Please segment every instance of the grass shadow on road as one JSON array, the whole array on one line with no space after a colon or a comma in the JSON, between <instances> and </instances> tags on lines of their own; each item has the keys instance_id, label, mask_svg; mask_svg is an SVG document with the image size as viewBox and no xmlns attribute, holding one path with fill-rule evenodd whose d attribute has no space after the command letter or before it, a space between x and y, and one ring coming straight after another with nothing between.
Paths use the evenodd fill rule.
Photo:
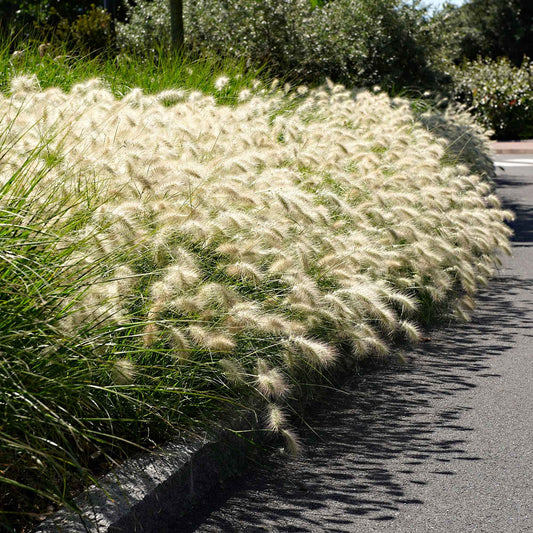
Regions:
<instances>
[{"instance_id":1,"label":"grass shadow on road","mask_svg":"<svg viewBox=\"0 0 533 533\"><path fill-rule=\"evenodd\" d=\"M407 364L391 361L347 380L341 388L324 397L306 417L309 427L303 426L299 430L304 446L304 454L296 459L275 454L210 496L207 504L196 509L170 530L174 532L243 531L324 531L329 532L354 531L360 518L378 521L392 521L403 507L424 504L417 496L420 487L438 476L454 476L461 461L484 461L484 457L469 456L465 446L473 429L462 422L463 414L472 408L468 392L480 385L488 386L500 377L492 369L491 362L496 358L504 357L519 336L532 336L533 322L530 311L533 280L526 270L526 278L505 267L484 291L477 294L478 308L470 324L455 324L431 332L432 340L412 349L405 355ZM505 208L516 212L514 246L521 249L533 243L533 210L522 202L516 179L500 175L497 180Z\"/></svg>"},{"instance_id":2,"label":"grass shadow on road","mask_svg":"<svg viewBox=\"0 0 533 533\"><path fill-rule=\"evenodd\" d=\"M305 448L303 457L292 459L275 454L259 467L255 467L210 498L210 505L194 510L177 531L230 531L352 531L358 517L380 521L393 519L402 506L423 504L417 497L417 488L433 476L452 476L456 472L449 465L451 459L465 461L483 461L483 457L469 457L464 445L473 429L461 422L462 413L470 409L464 395L481 383L485 384L498 377L491 369L491 359L502 356L513 346L515 336L527 334L533 324L525 318L523 306L512 304L516 292L533 290L533 281L526 288L524 279L503 276L494 280L479 297L479 309L471 323L455 325L432 332L432 340L413 349L406 354L407 364L391 362L348 380L341 389L326 396L306 418L312 429L299 428Z\"/></svg>"},{"instance_id":3,"label":"grass shadow on road","mask_svg":"<svg viewBox=\"0 0 533 533\"><path fill-rule=\"evenodd\" d=\"M498 186L498 195L503 201L504 207L511 210L515 213L516 219L509 224L514 231L514 235L512 239L513 243L518 243L529 246L533 243L533 208L530 203L525 203L524 192L530 181L526 176L513 175L508 172L503 175L499 174L496 179Z\"/></svg>"}]
</instances>

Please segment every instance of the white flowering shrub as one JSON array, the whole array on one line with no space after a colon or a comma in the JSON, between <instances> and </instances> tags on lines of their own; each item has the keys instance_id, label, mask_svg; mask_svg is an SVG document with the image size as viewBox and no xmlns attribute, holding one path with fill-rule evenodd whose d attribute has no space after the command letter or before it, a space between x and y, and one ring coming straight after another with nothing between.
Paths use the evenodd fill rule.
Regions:
<instances>
[{"instance_id":1,"label":"white flowering shrub","mask_svg":"<svg viewBox=\"0 0 533 533\"><path fill-rule=\"evenodd\" d=\"M42 230L53 256L57 252L55 272L89 272L104 261L106 271L89 284L90 276L60 302L55 295L54 308L66 307L53 329L105 364L97 373L93 363L76 363L76 372L59 372L75 382L79 398L90 398L114 387L118 392L104 412L110 412L131 395L132 411L149 420L154 413L140 400L146 397L159 418L177 412L181 423L223 397L257 398L267 410L265 426L283 437L292 451L298 444L282 408L303 380L329 366L387 353L393 340L418 340L421 321L433 306L452 309L464 319L472 307L476 289L491 276L497 249L509 251L507 217L486 180L463 165L452 164L446 140L434 136L416 120L407 101L368 92L353 93L334 83L314 90L245 89L237 106L217 105L212 96L172 89L150 97L137 88L119 100L97 79L74 86L68 94L58 89L39 90L34 78L20 77L13 79L10 94L0 96L4 151L0 166L1 208L17 203L18 191L5 189L33 152L32 166L47 169L27 191L34 207L19 225L25 228L39 212L49 222ZM55 347L40 344L28 368L35 364L44 381L56 366L39 363ZM232 81L221 77L216 83L221 91ZM80 415L67 426L72 433ZM14 250L1 250L7 261Z\"/></svg>"},{"instance_id":2,"label":"white flowering shrub","mask_svg":"<svg viewBox=\"0 0 533 533\"><path fill-rule=\"evenodd\" d=\"M423 11L402 4L396 0L336 0L318 7L308 0L257 0L238 2L200 0L184 3L185 34L187 50L208 51L225 56L247 57L264 64L277 75L290 75L306 80L329 78L360 86L368 86L374 84L414 87L418 84L433 84L435 74L430 67L433 39L426 26ZM168 1L140 1L130 8L127 23L117 25L117 38L120 46L142 53L169 42L169 14Z\"/></svg>"},{"instance_id":3,"label":"white flowering shrub","mask_svg":"<svg viewBox=\"0 0 533 533\"><path fill-rule=\"evenodd\" d=\"M482 126L491 130L495 139L501 140L528 139L533 135L533 62L525 56L520 67L514 66L508 58L501 58L497 60L483 59L465 63L459 67L453 66L450 72L453 78L453 88L454 98L466 105L477 120Z\"/></svg>"},{"instance_id":4,"label":"white flowering shrub","mask_svg":"<svg viewBox=\"0 0 533 533\"><path fill-rule=\"evenodd\" d=\"M160 0L159 1L149 2L141 1L128 8L128 24L116 22L116 38L118 43L121 47L129 50L135 52L140 55L152 53L166 43L170 43L170 14L168 2Z\"/></svg>"}]
</instances>

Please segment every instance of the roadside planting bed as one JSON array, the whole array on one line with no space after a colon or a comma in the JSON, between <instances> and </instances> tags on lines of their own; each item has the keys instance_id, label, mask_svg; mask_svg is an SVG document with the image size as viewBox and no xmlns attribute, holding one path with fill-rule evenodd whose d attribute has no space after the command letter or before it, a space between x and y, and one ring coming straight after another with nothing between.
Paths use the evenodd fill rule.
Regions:
<instances>
[{"instance_id":1,"label":"roadside planting bed","mask_svg":"<svg viewBox=\"0 0 533 533\"><path fill-rule=\"evenodd\" d=\"M308 382L332 365L350 366L367 357L384 357L397 341L418 341L422 326L439 313L467 319L477 287L487 282L496 264L496 251L509 251L508 212L502 211L487 176L476 175L449 154L448 141L436 137L417 120L408 101L368 91L353 92L333 83L317 89L257 86L242 90L235 106L219 105L213 96L178 89L147 96L137 88L118 100L102 82L94 79L74 86L68 93L54 87L42 91L33 76L14 77L9 94L0 96L0 254L4 308L0 320L0 429L1 507L16 514L29 493L58 503L70 499L70 488L63 482L74 472L93 472L124 454L209 425L222 409L259 408L265 429L281 436L289 450L297 452L299 440L290 426L291 402ZM230 80L219 77L214 87L222 94Z\"/></svg>"}]
</instances>

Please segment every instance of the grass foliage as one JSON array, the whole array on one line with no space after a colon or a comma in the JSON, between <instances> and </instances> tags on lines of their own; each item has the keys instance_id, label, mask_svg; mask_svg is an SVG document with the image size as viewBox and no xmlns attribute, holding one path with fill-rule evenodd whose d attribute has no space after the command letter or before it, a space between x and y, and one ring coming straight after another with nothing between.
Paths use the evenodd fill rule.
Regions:
<instances>
[{"instance_id":1,"label":"grass foliage","mask_svg":"<svg viewBox=\"0 0 533 533\"><path fill-rule=\"evenodd\" d=\"M186 87L149 94L160 82L126 92L119 76L65 85L69 92L50 86L47 66L37 68L37 76L16 75L0 99L0 251L3 311L0 320L0 375L2 422L0 430L1 507L5 517L33 511L28 502L30 489L45 501L69 501L72 472L90 472L136 446L149 446L180 431L195 431L219 408L254 401L264 412L264 428L284 439L289 450L299 446L286 415L302 384L331 366L387 354L393 341L417 341L421 324L438 308L466 318L478 286L485 283L493 271L497 249L509 250L508 212L502 211L489 183L456 161L448 141L431 134L413 114L408 101L369 92L353 92L333 83L313 90L246 83L231 74L209 78L210 95Z\"/></svg>"},{"instance_id":2,"label":"grass foliage","mask_svg":"<svg viewBox=\"0 0 533 533\"><path fill-rule=\"evenodd\" d=\"M68 91L73 85L82 81L97 78L103 79L116 97L122 97L136 87L148 93L157 93L166 89L178 87L197 90L216 95L218 101L222 103L237 103L239 92L243 89L252 86L260 73L260 69L245 68L244 61L229 58L221 59L213 56L173 55L167 54L162 47L154 49L149 57L140 57L134 54L103 52L99 55L76 52L60 41L54 40L50 43L32 39L27 42L17 43L7 40L0 42L0 92L9 90L10 80L15 76L23 74L36 75L41 88L58 87ZM221 77L231 78L231 83L226 86L224 91L218 91L214 84ZM12 50L16 43L16 51Z\"/></svg>"}]
</instances>

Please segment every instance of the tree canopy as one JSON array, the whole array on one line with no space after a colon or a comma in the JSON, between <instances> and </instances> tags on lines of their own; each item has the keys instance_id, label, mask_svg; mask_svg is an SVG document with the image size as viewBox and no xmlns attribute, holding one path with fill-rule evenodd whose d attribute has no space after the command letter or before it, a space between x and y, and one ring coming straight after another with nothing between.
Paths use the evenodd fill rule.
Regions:
<instances>
[{"instance_id":1,"label":"tree canopy","mask_svg":"<svg viewBox=\"0 0 533 533\"><path fill-rule=\"evenodd\" d=\"M533 57L533 2L529 0L469 0L464 5L457 7L450 5L446 6L442 12L437 15L442 21L445 28L444 32L451 57L457 62L463 59L474 59L479 56L494 58L507 57L517 66L521 63L524 56Z\"/></svg>"}]
</instances>

